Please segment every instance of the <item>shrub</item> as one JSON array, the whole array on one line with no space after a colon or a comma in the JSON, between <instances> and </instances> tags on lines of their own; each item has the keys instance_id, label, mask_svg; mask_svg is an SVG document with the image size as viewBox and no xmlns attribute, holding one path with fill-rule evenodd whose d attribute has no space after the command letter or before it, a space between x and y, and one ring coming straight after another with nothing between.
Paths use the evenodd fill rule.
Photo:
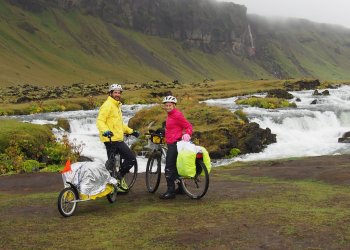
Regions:
<instances>
[{"instance_id":1,"label":"shrub","mask_svg":"<svg viewBox=\"0 0 350 250\"><path fill-rule=\"evenodd\" d=\"M236 148L232 148L230 151L229 157L231 158L235 157L241 153L240 149Z\"/></svg>"},{"instance_id":2,"label":"shrub","mask_svg":"<svg viewBox=\"0 0 350 250\"><path fill-rule=\"evenodd\" d=\"M0 154L0 174L3 174L13 171L14 169L11 163L11 161L8 156L9 155L4 154Z\"/></svg>"},{"instance_id":3,"label":"shrub","mask_svg":"<svg viewBox=\"0 0 350 250\"><path fill-rule=\"evenodd\" d=\"M8 148L6 148L5 153L7 157L8 162L10 166L9 167L13 170L18 172L21 171L23 162L24 161L24 157L23 153L15 140L11 140Z\"/></svg>"},{"instance_id":4,"label":"shrub","mask_svg":"<svg viewBox=\"0 0 350 250\"><path fill-rule=\"evenodd\" d=\"M41 165L38 161L34 160L27 160L23 162L23 165L22 170L27 173L35 171L38 171Z\"/></svg>"},{"instance_id":5,"label":"shrub","mask_svg":"<svg viewBox=\"0 0 350 250\"><path fill-rule=\"evenodd\" d=\"M50 143L45 147L44 152L48 159L48 163L51 164L63 164L68 159L72 159L70 160L74 162L77 161L80 156L82 151L85 144L78 144L74 138L73 142L69 142L67 135L63 135L62 139L58 142Z\"/></svg>"},{"instance_id":6,"label":"shrub","mask_svg":"<svg viewBox=\"0 0 350 250\"><path fill-rule=\"evenodd\" d=\"M61 168L64 166L60 165L48 165L48 166L41 169L40 172L58 172L63 169Z\"/></svg>"}]
</instances>

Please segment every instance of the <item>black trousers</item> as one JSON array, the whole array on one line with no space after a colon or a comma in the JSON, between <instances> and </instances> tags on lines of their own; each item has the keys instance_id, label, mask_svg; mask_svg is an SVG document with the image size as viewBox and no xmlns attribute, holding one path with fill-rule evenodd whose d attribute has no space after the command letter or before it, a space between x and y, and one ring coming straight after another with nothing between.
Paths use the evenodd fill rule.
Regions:
<instances>
[{"instance_id":1,"label":"black trousers","mask_svg":"<svg viewBox=\"0 0 350 250\"><path fill-rule=\"evenodd\" d=\"M175 143L171 144L167 144L168 149L167 152L166 158L165 173L165 179L166 177L168 191L173 192L175 191L175 181L178 176L178 174L176 166L176 161L178 153L177 148L177 144Z\"/></svg>"},{"instance_id":2,"label":"black trousers","mask_svg":"<svg viewBox=\"0 0 350 250\"><path fill-rule=\"evenodd\" d=\"M136 157L134 153L131 150L125 143L126 142L104 142L107 151L107 155L108 159L118 153L119 153L121 157L123 160L121 165L120 174L122 178L132 167L133 167L136 162Z\"/></svg>"}]
</instances>

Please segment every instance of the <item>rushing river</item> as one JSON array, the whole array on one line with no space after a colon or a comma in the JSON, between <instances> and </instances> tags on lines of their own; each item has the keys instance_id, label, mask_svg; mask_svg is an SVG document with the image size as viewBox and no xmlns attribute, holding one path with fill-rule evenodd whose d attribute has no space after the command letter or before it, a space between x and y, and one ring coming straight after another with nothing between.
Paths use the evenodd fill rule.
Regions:
<instances>
[{"instance_id":1,"label":"rushing river","mask_svg":"<svg viewBox=\"0 0 350 250\"><path fill-rule=\"evenodd\" d=\"M291 101L297 103L297 108L291 109L285 109L269 110L251 107L243 107L250 121L258 123L261 128L270 128L272 132L277 135L277 143L271 144L261 153L248 154L231 160L224 160L219 163L226 164L233 161L242 161L265 160L277 159L293 157L330 155L350 153L350 144L342 143L338 143L338 138L342 136L345 132L350 131L350 86L344 86L338 89L329 89L330 96L312 96L313 90L293 92L289 92L296 97ZM234 103L237 97L232 98L209 100L205 103L226 107L232 111L242 108ZM316 104L310 104L314 99L318 100ZM296 102L297 97L302 101Z\"/></svg>"},{"instance_id":2,"label":"rushing river","mask_svg":"<svg viewBox=\"0 0 350 250\"><path fill-rule=\"evenodd\" d=\"M329 90L331 96L312 96L313 91L289 92L296 97L292 101L299 97L300 102L296 102L298 107L294 109L286 109L268 110L257 108L239 106L235 104L236 97L232 98L209 100L205 101L210 105L216 105L225 107L233 111L242 108L247 115L250 121L256 122L263 128L270 128L272 132L277 135L277 142L268 146L263 152L254 154L249 154L229 160L218 161L215 165L220 164L227 164L230 162L239 160L243 161L264 160L306 156L330 155L350 153L350 144L342 143L338 143L338 138L342 136L345 132L350 131L350 86L344 86L338 89ZM98 110L91 110L89 111L77 111L61 112L37 114L14 117L22 120L38 124L51 123L56 123L58 118L63 118L68 119L71 129L68 138L76 143L85 143L82 154L96 161L105 162L107 158L104 144L100 142L98 135L98 131L95 124ZM124 105L122 111L126 123L137 111L151 105ZM146 159L138 156L139 168L141 172L145 170ZM60 137L63 132L59 130L55 130L56 137ZM315 99L317 99L317 104L309 104Z\"/></svg>"},{"instance_id":3,"label":"rushing river","mask_svg":"<svg viewBox=\"0 0 350 250\"><path fill-rule=\"evenodd\" d=\"M57 124L57 119L61 118L68 119L70 126L70 133L68 133L68 137L71 142L78 144L84 144L81 155L85 156L95 161L103 163L107 160L107 156L105 146L100 140L97 127L96 126L96 120L98 113L98 109L94 110L90 110L86 111L82 110L76 111L58 112L46 113L18 116L13 116L10 118L15 118L27 122L38 124ZM143 108L148 107L152 105L123 105L122 110L124 121L126 124L130 118L133 117L136 112ZM138 157L139 171L144 173L146 164L146 159L143 157ZM54 129L54 133L57 138L61 138L65 131L56 129Z\"/></svg>"}]
</instances>

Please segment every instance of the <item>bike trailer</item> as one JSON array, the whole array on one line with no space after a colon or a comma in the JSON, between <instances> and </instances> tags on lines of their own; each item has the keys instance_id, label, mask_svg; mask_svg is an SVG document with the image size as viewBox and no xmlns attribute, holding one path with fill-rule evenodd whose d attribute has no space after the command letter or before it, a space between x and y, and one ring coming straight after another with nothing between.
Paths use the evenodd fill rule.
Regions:
<instances>
[{"instance_id":1,"label":"bike trailer","mask_svg":"<svg viewBox=\"0 0 350 250\"><path fill-rule=\"evenodd\" d=\"M74 186L77 190L81 199L95 199L99 197L105 196L106 194L110 193L113 188L113 185L117 185L117 180L109 175L110 174L103 164L101 164L94 162L78 162L70 165L70 162L67 162L65 168L61 171L64 184L65 187Z\"/></svg>"}]
</instances>

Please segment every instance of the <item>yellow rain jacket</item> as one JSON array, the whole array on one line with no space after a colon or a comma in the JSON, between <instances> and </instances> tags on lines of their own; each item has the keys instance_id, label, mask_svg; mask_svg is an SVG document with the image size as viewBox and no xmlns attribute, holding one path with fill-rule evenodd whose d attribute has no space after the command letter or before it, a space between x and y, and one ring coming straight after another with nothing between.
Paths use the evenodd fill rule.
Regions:
<instances>
[{"instance_id":1,"label":"yellow rain jacket","mask_svg":"<svg viewBox=\"0 0 350 250\"><path fill-rule=\"evenodd\" d=\"M123 123L123 119L121 109L122 103L116 100L109 96L105 102L101 105L97 119L97 127L99 131L100 138L102 142L109 142L109 138L101 135L108 130L113 133L112 141L123 141L124 137L124 134L132 134L133 130Z\"/></svg>"}]
</instances>

